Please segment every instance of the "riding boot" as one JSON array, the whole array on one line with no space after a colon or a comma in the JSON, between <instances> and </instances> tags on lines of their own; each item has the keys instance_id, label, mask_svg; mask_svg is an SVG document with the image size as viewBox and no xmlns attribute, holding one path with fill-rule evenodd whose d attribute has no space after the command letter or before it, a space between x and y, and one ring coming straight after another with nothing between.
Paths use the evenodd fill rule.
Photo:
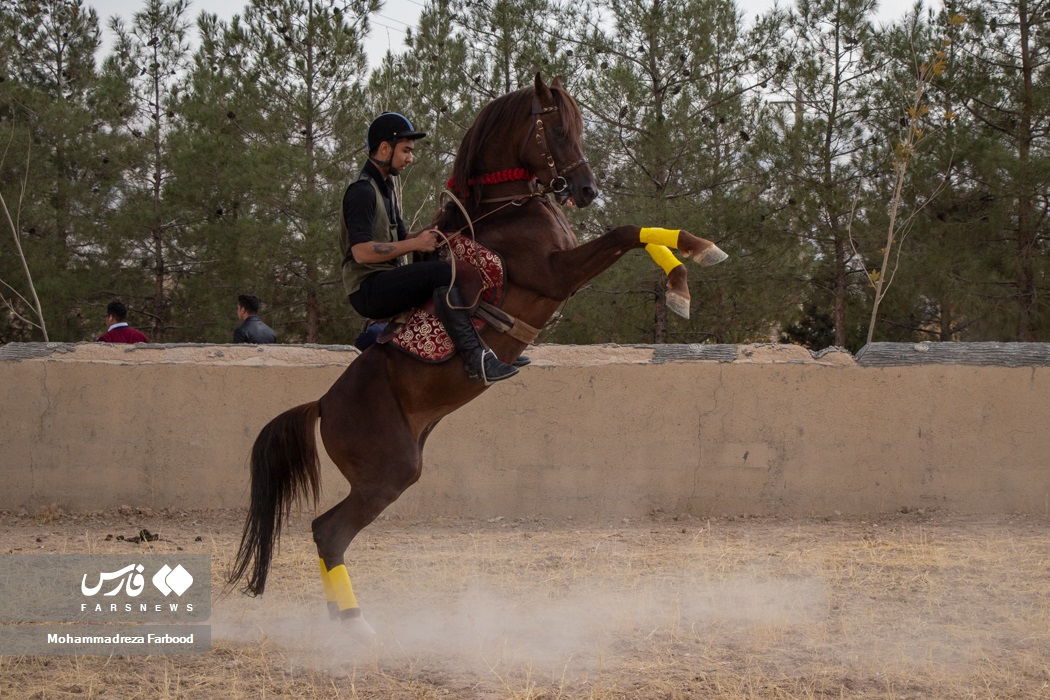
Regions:
<instances>
[{"instance_id":1,"label":"riding boot","mask_svg":"<svg viewBox=\"0 0 1050 700\"><path fill-rule=\"evenodd\" d=\"M436 314L445 327L452 341L462 356L466 372L470 381L480 381L487 385L516 375L519 370L515 367L502 362L491 350L484 347L465 307L457 287L442 287L435 290L433 296Z\"/></svg>"}]
</instances>

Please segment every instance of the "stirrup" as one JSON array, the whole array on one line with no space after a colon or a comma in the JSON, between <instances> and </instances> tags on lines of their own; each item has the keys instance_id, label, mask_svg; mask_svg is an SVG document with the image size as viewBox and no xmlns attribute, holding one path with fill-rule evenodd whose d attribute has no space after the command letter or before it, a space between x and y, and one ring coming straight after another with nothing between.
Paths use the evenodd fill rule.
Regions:
<instances>
[{"instance_id":1,"label":"stirrup","mask_svg":"<svg viewBox=\"0 0 1050 700\"><path fill-rule=\"evenodd\" d=\"M468 361L464 363L466 372L470 381L482 381L485 386L514 376L519 372L518 368L504 363L489 349L484 349L478 358L476 364Z\"/></svg>"}]
</instances>

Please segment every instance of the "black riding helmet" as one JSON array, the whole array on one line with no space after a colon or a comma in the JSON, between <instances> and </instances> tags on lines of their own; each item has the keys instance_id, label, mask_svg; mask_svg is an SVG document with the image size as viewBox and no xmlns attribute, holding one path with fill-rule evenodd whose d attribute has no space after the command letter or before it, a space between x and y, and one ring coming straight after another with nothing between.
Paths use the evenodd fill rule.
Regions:
<instances>
[{"instance_id":1,"label":"black riding helmet","mask_svg":"<svg viewBox=\"0 0 1050 700\"><path fill-rule=\"evenodd\" d=\"M415 131L410 121L403 115L392 112L385 112L373 120L368 129L366 141L367 152L372 153L375 148L384 141L392 142L403 139L409 139L413 140L423 138L427 135L426 132Z\"/></svg>"}]
</instances>

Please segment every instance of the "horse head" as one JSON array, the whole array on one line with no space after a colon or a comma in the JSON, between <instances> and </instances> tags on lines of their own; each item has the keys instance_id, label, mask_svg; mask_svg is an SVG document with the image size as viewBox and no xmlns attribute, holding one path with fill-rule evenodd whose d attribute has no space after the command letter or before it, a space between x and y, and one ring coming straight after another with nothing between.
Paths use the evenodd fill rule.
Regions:
<instances>
[{"instance_id":1,"label":"horse head","mask_svg":"<svg viewBox=\"0 0 1050 700\"><path fill-rule=\"evenodd\" d=\"M553 192L560 203L586 207L595 199L598 193L593 174L583 151L583 121L579 106L563 87L560 77L556 77L548 88L538 72L533 87L532 123L520 156L540 182Z\"/></svg>"},{"instance_id":2,"label":"horse head","mask_svg":"<svg viewBox=\"0 0 1050 700\"><path fill-rule=\"evenodd\" d=\"M535 178L544 190L553 194L561 204L585 207L595 199L598 192L593 173L584 155L582 114L575 100L568 94L558 77L548 87L538 73L533 85L494 99L485 106L464 136L456 155L450 185L455 192L473 194L473 204L480 202L482 188L487 185L499 185L514 180Z\"/></svg>"}]
</instances>

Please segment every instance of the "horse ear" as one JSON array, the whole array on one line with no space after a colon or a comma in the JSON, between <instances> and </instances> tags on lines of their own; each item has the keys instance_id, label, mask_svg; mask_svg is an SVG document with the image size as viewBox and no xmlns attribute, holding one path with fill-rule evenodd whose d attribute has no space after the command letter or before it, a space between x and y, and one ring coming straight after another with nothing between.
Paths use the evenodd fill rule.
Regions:
<instances>
[{"instance_id":1,"label":"horse ear","mask_svg":"<svg viewBox=\"0 0 1050 700\"><path fill-rule=\"evenodd\" d=\"M540 73L537 72L534 83L535 94L542 100L552 101L553 97L549 89L545 84Z\"/></svg>"},{"instance_id":2,"label":"horse ear","mask_svg":"<svg viewBox=\"0 0 1050 700\"><path fill-rule=\"evenodd\" d=\"M556 76L552 82L550 88L564 89L563 81L561 76Z\"/></svg>"}]
</instances>

